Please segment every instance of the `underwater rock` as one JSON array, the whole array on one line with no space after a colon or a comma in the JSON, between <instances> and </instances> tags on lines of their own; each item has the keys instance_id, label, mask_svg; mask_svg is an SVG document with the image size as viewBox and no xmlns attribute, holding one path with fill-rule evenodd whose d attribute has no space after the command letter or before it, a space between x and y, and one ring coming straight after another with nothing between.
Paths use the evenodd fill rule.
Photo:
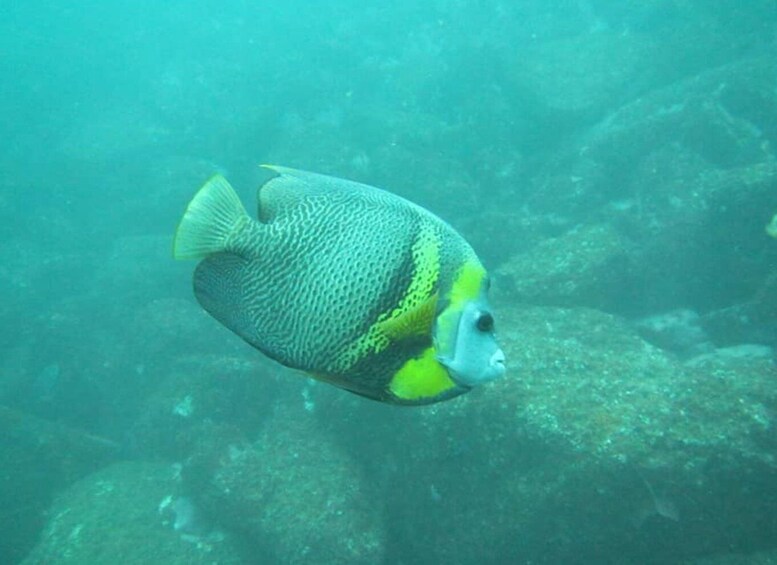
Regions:
<instances>
[{"instance_id":1,"label":"underwater rock","mask_svg":"<svg viewBox=\"0 0 777 565\"><path fill-rule=\"evenodd\" d=\"M252 410L240 411L236 409L256 401L264 393L272 378L264 375L265 360L254 354L217 324L192 300L161 297L135 301L130 299L105 306L99 328L93 328L88 343L94 349L94 343L100 343L98 356L91 349L79 352L79 363L96 365L95 371L104 392L101 406L116 406L114 411L104 408L110 413L109 424L126 433L131 452L176 458L181 456L181 448L195 440L191 426L197 426L209 417L214 422L230 421L233 414L250 420L261 415ZM173 414L174 407L191 395L194 411L189 418ZM235 412L230 411L229 402L234 402Z\"/></svg>"},{"instance_id":2,"label":"underwater rock","mask_svg":"<svg viewBox=\"0 0 777 565\"><path fill-rule=\"evenodd\" d=\"M532 99L541 100L546 107L543 112L547 115L565 116L567 127L583 118L589 119L613 105L618 106L634 94L635 88L644 88L657 79L645 76L645 68L650 69L648 62L655 57L657 46L654 39L645 35L627 35L614 31L602 30L595 33L582 33L550 41L536 42L514 52L515 60L508 63L508 78L514 82L518 89L530 92ZM635 86L635 75L640 83Z\"/></svg>"},{"instance_id":3,"label":"underwater rock","mask_svg":"<svg viewBox=\"0 0 777 565\"><path fill-rule=\"evenodd\" d=\"M61 494L49 511L49 521L42 533L39 543L22 563L26 565L41 564L89 564L142 563L189 564L245 564L231 537L218 531L212 531L199 536L174 529L175 516L167 514L168 507L176 502L172 495L179 489L176 469L169 465L146 463L118 463L83 479Z\"/></svg>"},{"instance_id":4,"label":"underwater rock","mask_svg":"<svg viewBox=\"0 0 777 565\"><path fill-rule=\"evenodd\" d=\"M283 395L284 389L276 377L277 369L271 362L259 356L191 355L178 357L169 364L167 370L143 404L140 414L132 426L130 434L135 450L145 455L157 457L161 456L174 460L182 460L203 448L212 441L219 441L222 445L244 441L244 436L255 437L269 414L263 408L269 399Z\"/></svg>"},{"instance_id":5,"label":"underwater rock","mask_svg":"<svg viewBox=\"0 0 777 565\"><path fill-rule=\"evenodd\" d=\"M763 232L761 224L764 216L763 208L777 202L777 166L773 162L714 172L709 170L685 185L694 191L695 204L680 199L655 213L654 233L637 234L629 227L623 226L640 244L632 260L641 267L635 274L635 285L643 289L642 307L656 311L683 305L704 313L723 309L748 302L766 302L759 295L773 273L773 266L777 260L777 249ZM774 310L765 309L760 315L751 317L753 322L774 323Z\"/></svg>"},{"instance_id":6,"label":"underwater rock","mask_svg":"<svg viewBox=\"0 0 777 565\"><path fill-rule=\"evenodd\" d=\"M131 334L125 342L131 348L135 358L152 362L157 359L166 359L174 352L204 354L208 353L217 354L233 350L232 343L225 338L227 334L221 330L194 300L181 298L156 298L135 309L132 319L128 323L132 328Z\"/></svg>"},{"instance_id":7,"label":"underwater rock","mask_svg":"<svg viewBox=\"0 0 777 565\"><path fill-rule=\"evenodd\" d=\"M602 117L617 107L654 89L741 57L751 39L735 30L728 22L717 22L700 7L689 3L652 0L610 3L581 1L556 6L552 17L543 18L558 25L565 19L559 13L573 14L574 28L562 26L553 31L544 30L529 24L535 32L523 44L521 49L503 50L506 83L533 116L541 116L541 129L569 130ZM540 9L554 10L546 2Z\"/></svg>"},{"instance_id":8,"label":"underwater rock","mask_svg":"<svg viewBox=\"0 0 777 565\"><path fill-rule=\"evenodd\" d=\"M0 528L3 533L3 542L0 546L0 563L17 563L24 555L19 553L28 550L33 545L37 531L42 526L44 519L43 512L49 505L54 494L60 489L115 459L118 454L118 445L109 440L72 428L46 421L12 409L0 406L0 458L3 468L0 480Z\"/></svg>"},{"instance_id":9,"label":"underwater rock","mask_svg":"<svg viewBox=\"0 0 777 565\"><path fill-rule=\"evenodd\" d=\"M665 213L684 216L704 209L707 184L703 182L710 172L769 163L777 137L777 98L771 86L777 74L777 66L771 59L752 59L714 69L653 91L621 107L594 126L589 133L549 159L541 173L531 180L529 206L536 212L556 213L578 222L605 214L611 218L635 216L644 230L654 233L663 227L656 222ZM774 208L765 206L767 212Z\"/></svg>"},{"instance_id":10,"label":"underwater rock","mask_svg":"<svg viewBox=\"0 0 777 565\"><path fill-rule=\"evenodd\" d=\"M702 324L707 334L711 336L716 344L720 346L730 346L745 343L760 343L773 347L777 347L777 269L773 269L749 300L706 313L702 318Z\"/></svg>"},{"instance_id":11,"label":"underwater rock","mask_svg":"<svg viewBox=\"0 0 777 565\"><path fill-rule=\"evenodd\" d=\"M646 192L661 177L669 181L678 170L671 162L664 163L669 168L656 171L662 176L641 180L637 175L645 173L637 164L651 161L653 154L670 146L676 159L690 153L701 157L708 168L728 169L764 162L771 154L777 131L772 123L777 114L777 98L770 86L777 73L777 65L773 60L754 58L715 68L656 90L620 108L603 120L594 128L586 141L583 155L605 169L606 174L631 181L626 186L613 185L610 190L622 194L640 185ZM657 188L658 196L665 196L665 190ZM679 193L681 197L690 197L689 191Z\"/></svg>"},{"instance_id":12,"label":"underwater rock","mask_svg":"<svg viewBox=\"0 0 777 565\"><path fill-rule=\"evenodd\" d=\"M502 337L507 355L522 368L516 376L522 384L515 387L519 421L549 448L566 451L555 495L565 501L555 509L562 515L578 517L566 525L570 549L582 538L615 547L637 549L639 540L663 531L662 542L654 551L676 551L680 546L691 555L748 543L759 544L775 535L775 529L763 528L774 508L759 501L777 486L774 472L776 443L771 433L777 406L777 393L772 385L777 375L777 367L770 359L749 358L738 361L713 359L699 367L686 367L640 339L623 321L594 311L537 309L507 311L500 322L512 330ZM652 498L642 482L649 479L656 494L677 507L680 519L676 523L655 516L635 531L632 525ZM621 520L621 527L611 525L613 518ZM579 551L599 551L589 546Z\"/></svg>"},{"instance_id":13,"label":"underwater rock","mask_svg":"<svg viewBox=\"0 0 777 565\"><path fill-rule=\"evenodd\" d=\"M708 352L714 348L704 330L701 324L701 318L695 311L687 309L679 309L672 311L645 317L635 321L634 325L640 336L652 344L663 349L673 352L683 357L691 357Z\"/></svg>"},{"instance_id":14,"label":"underwater rock","mask_svg":"<svg viewBox=\"0 0 777 565\"><path fill-rule=\"evenodd\" d=\"M773 149L777 140L777 95L773 90L777 67L772 59L754 58L716 68L651 92L615 111L570 147L550 158L528 186L527 209L539 216L552 214L565 219L568 226L608 224L632 243L627 257L633 267L632 298L616 312L638 316L687 306L701 313L748 300L763 282L777 256L777 250L763 230L777 204L777 170Z\"/></svg>"},{"instance_id":15,"label":"underwater rock","mask_svg":"<svg viewBox=\"0 0 777 565\"><path fill-rule=\"evenodd\" d=\"M623 320L591 310L573 309L528 308L508 310L502 317L501 323L512 330L501 334L511 358L519 366L523 403L521 416L536 433L567 442L570 448L615 461L627 461L640 467L703 471L705 463L728 461L730 465L769 464L774 460L770 441L753 441L771 426L771 410L777 407L777 392L769 384L777 374L777 368L770 359L759 356L742 357L742 364L712 357L708 366L688 367L642 340Z\"/></svg>"},{"instance_id":16,"label":"underwater rock","mask_svg":"<svg viewBox=\"0 0 777 565\"><path fill-rule=\"evenodd\" d=\"M115 241L109 254L102 262L93 280L94 288L102 291L107 288L111 288L112 296L122 295L122 303L143 303L164 297L174 297L185 296L189 286L181 283L181 274L185 272L186 268L171 261L171 239L165 235L122 236Z\"/></svg>"},{"instance_id":17,"label":"underwater rock","mask_svg":"<svg viewBox=\"0 0 777 565\"><path fill-rule=\"evenodd\" d=\"M688 367L703 367L711 365L727 365L736 368L740 368L750 363L754 363L757 366L762 365L764 361L769 362L775 359L775 353L773 348L768 346L756 344L739 344L741 345L719 348L692 358L685 362Z\"/></svg>"},{"instance_id":18,"label":"underwater rock","mask_svg":"<svg viewBox=\"0 0 777 565\"><path fill-rule=\"evenodd\" d=\"M372 492L353 460L327 436L301 404L294 406L284 406L277 411L258 440L250 444L219 446L219 457L210 461L210 468L197 467L204 461L192 461L184 473L190 490L197 493L196 502L202 505L214 519L233 530L241 532L254 547L254 552L266 556L266 562L291 563L380 563L385 551L381 501Z\"/></svg>"},{"instance_id":19,"label":"underwater rock","mask_svg":"<svg viewBox=\"0 0 777 565\"><path fill-rule=\"evenodd\" d=\"M774 507L765 502L777 486L774 465L775 442L770 433L777 407L777 366L763 359L690 367L640 338L628 321L586 308L517 307L496 303L496 326L508 360L507 376L448 404L387 413L357 399L317 400L316 416L359 458L391 524L389 543L394 558L410 562L422 554L429 562L462 563L544 562L549 563L637 562L661 563L727 550L729 545L765 544L777 534L770 517ZM353 422L370 422L369 426L352 426Z\"/></svg>"},{"instance_id":20,"label":"underwater rock","mask_svg":"<svg viewBox=\"0 0 777 565\"><path fill-rule=\"evenodd\" d=\"M631 267L628 258L629 242L608 224L599 224L582 227L568 232L562 236L545 240L526 252L515 256L500 267L495 274L498 281L495 290L511 300L535 305L584 306L613 309L619 301L629 300L629 272Z\"/></svg>"}]
</instances>

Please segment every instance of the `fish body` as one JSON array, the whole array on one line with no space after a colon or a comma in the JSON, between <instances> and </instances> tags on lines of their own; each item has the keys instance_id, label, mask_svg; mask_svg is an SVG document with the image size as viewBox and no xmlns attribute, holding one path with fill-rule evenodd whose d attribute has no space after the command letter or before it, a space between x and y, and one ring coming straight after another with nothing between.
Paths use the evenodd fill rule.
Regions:
<instances>
[{"instance_id":1,"label":"fish body","mask_svg":"<svg viewBox=\"0 0 777 565\"><path fill-rule=\"evenodd\" d=\"M194 272L194 292L201 306L229 329L274 360L355 393L392 404L426 404L452 398L504 373L504 356L494 337L493 319L487 299L488 276L473 250L455 230L430 212L395 195L360 183L282 167L267 167L278 174L259 188L257 219L250 217L229 183L217 174L192 199L175 234L174 257L202 259Z\"/></svg>"}]
</instances>

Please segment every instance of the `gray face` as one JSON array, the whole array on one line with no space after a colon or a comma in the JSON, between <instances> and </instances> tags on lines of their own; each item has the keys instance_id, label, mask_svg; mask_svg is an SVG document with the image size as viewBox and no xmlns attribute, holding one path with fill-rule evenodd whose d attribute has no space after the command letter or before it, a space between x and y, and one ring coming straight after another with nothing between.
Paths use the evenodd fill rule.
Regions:
<instances>
[{"instance_id":1,"label":"gray face","mask_svg":"<svg viewBox=\"0 0 777 565\"><path fill-rule=\"evenodd\" d=\"M454 345L449 355L442 356L438 359L448 370L453 380L462 385L472 387L502 376L505 371L505 358L504 354L497 344L494 333L494 321L487 302L483 296L477 300L469 302L463 309L459 318Z\"/></svg>"}]
</instances>

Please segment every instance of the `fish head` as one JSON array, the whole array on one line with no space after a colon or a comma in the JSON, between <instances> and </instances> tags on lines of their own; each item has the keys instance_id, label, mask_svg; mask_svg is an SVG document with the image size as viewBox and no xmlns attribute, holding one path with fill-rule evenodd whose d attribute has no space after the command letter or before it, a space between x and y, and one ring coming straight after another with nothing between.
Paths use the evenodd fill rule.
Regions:
<instances>
[{"instance_id":1,"label":"fish head","mask_svg":"<svg viewBox=\"0 0 777 565\"><path fill-rule=\"evenodd\" d=\"M500 377L505 373L505 356L496 339L494 328L494 318L485 293L481 292L478 296L458 304L451 304L438 318L434 326L433 337L438 361L445 367L453 381L460 385L472 387L485 383Z\"/></svg>"}]
</instances>

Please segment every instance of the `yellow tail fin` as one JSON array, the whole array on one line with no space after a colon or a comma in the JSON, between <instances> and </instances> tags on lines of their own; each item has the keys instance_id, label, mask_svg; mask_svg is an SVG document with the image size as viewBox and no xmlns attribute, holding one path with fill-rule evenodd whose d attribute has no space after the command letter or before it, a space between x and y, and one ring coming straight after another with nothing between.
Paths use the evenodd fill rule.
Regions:
<instances>
[{"instance_id":1,"label":"yellow tail fin","mask_svg":"<svg viewBox=\"0 0 777 565\"><path fill-rule=\"evenodd\" d=\"M772 237L777 238L777 214L775 214L770 223L766 227L766 233Z\"/></svg>"},{"instance_id":2,"label":"yellow tail fin","mask_svg":"<svg viewBox=\"0 0 777 565\"><path fill-rule=\"evenodd\" d=\"M203 185L190 202L178 226L174 237L173 252L175 259L199 259L226 249L228 238L247 216L245 209L236 193L226 179L220 175L215 175Z\"/></svg>"}]
</instances>

